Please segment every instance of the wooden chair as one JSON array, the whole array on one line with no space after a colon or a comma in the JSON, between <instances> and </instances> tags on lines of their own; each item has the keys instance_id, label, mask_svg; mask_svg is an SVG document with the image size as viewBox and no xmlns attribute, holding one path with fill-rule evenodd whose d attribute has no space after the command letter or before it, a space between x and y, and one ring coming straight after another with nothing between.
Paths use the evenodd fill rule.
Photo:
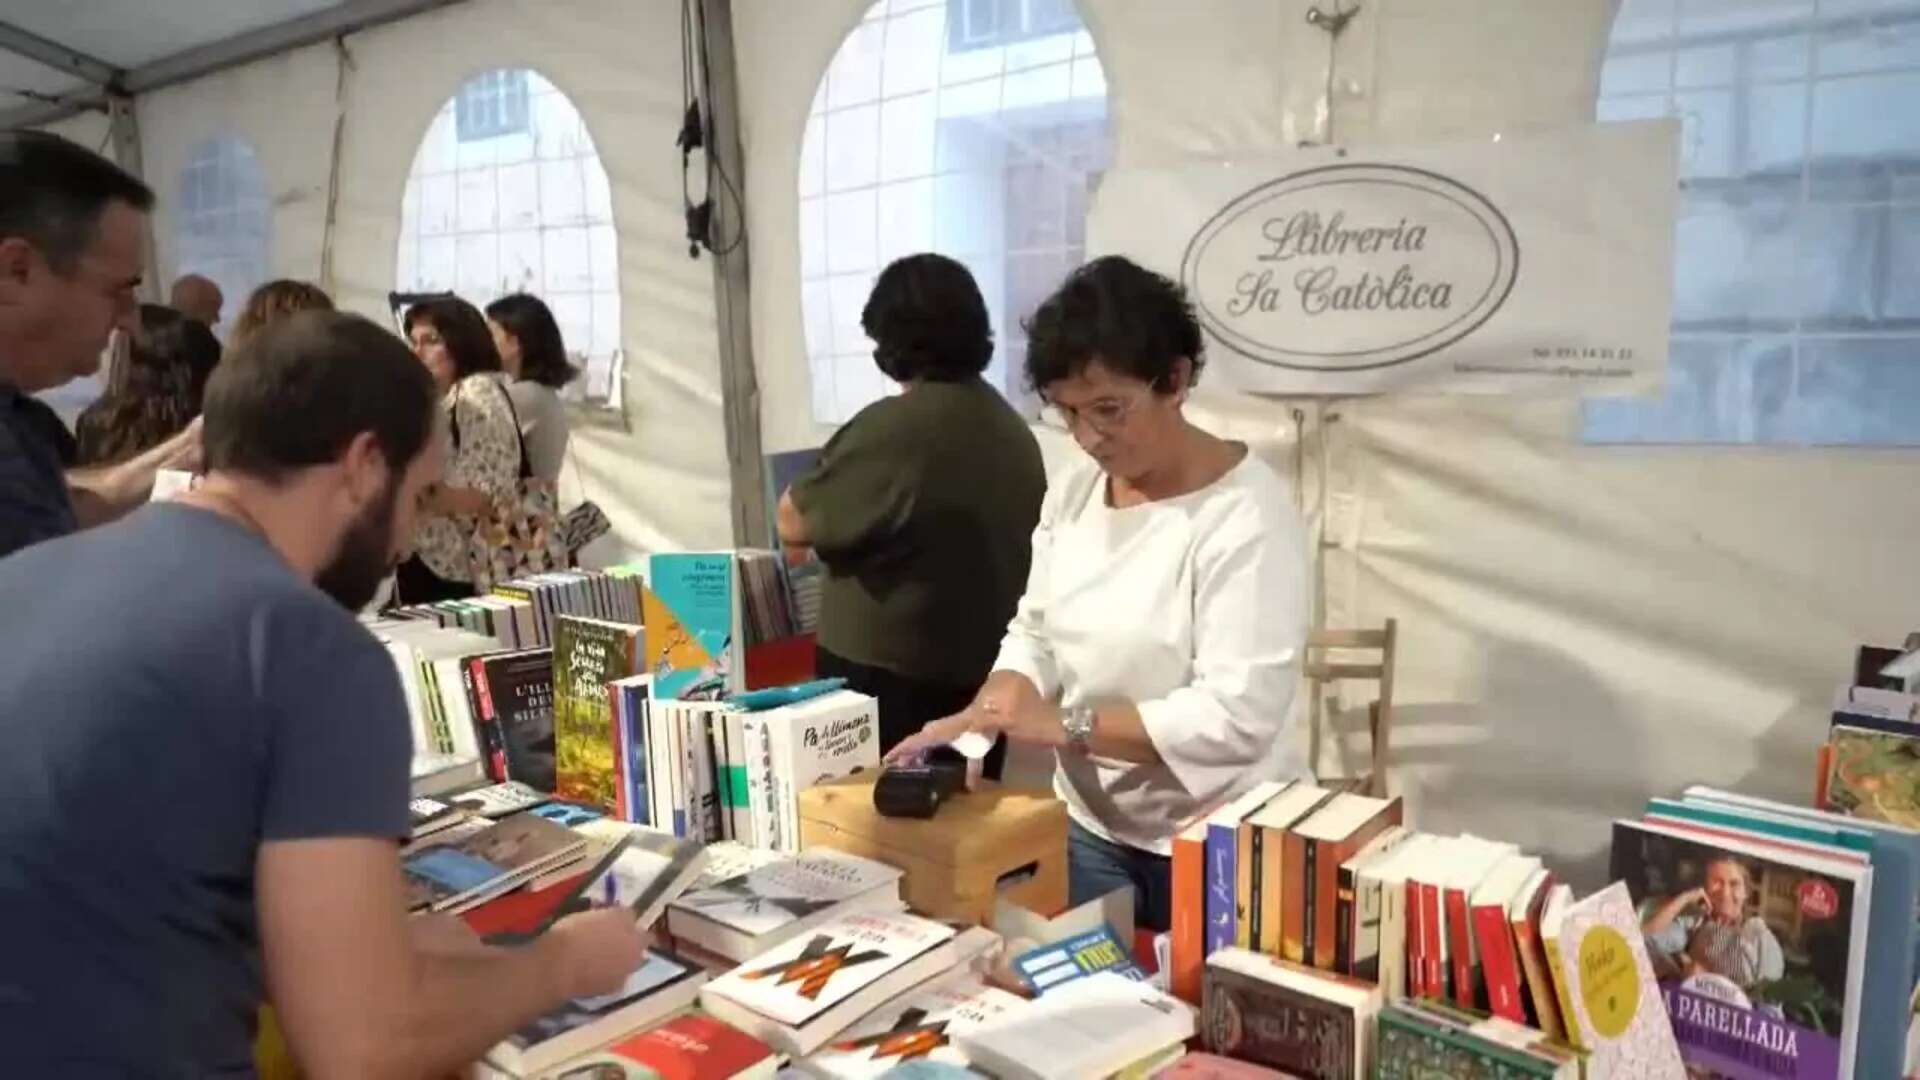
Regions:
<instances>
[{"instance_id":1,"label":"wooden chair","mask_svg":"<svg viewBox=\"0 0 1920 1080\"><path fill-rule=\"evenodd\" d=\"M1395 620L1389 619L1381 630L1314 630L1309 635L1304 675L1311 688L1309 762L1318 769L1326 720L1326 698L1329 685L1345 681L1373 681L1378 683L1378 696L1368 707L1368 727L1372 746L1368 770L1350 777L1321 778L1322 786L1379 797L1386 797L1397 629ZM1355 654L1378 653L1378 659L1355 659Z\"/></svg>"}]
</instances>

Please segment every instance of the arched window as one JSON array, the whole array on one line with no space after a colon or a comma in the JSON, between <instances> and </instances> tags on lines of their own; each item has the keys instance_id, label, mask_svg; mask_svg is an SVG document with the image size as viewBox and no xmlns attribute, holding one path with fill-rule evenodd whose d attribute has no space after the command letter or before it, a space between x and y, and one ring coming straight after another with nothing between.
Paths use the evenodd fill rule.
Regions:
<instances>
[{"instance_id":1,"label":"arched window","mask_svg":"<svg viewBox=\"0 0 1920 1080\"><path fill-rule=\"evenodd\" d=\"M860 327L860 313L879 269L898 257L930 249L963 260L977 279L993 317L997 346L988 378L1018 404L1029 404L1020 381L1026 340L1018 324L1083 258L1089 178L1107 165L1110 153L1105 74L1071 0L877 0L840 47L816 93L803 142L799 183L803 301L815 420L837 424L892 389L872 363L872 344Z\"/></svg>"},{"instance_id":2,"label":"arched window","mask_svg":"<svg viewBox=\"0 0 1920 1080\"><path fill-rule=\"evenodd\" d=\"M1602 78L1598 115L1602 121L1672 115L1684 121L1672 357L1667 390L1659 398L1592 401L1586 407L1586 438L1592 442L1920 445L1920 153L1920 0L1626 0L1615 23Z\"/></svg>"},{"instance_id":3,"label":"arched window","mask_svg":"<svg viewBox=\"0 0 1920 1080\"><path fill-rule=\"evenodd\" d=\"M413 161L403 200L395 282L401 291L452 291L480 308L502 295L524 291L542 298L554 312L567 346L585 373L569 387L569 395L597 402L617 401L621 348L618 246L608 177L580 114L565 95L534 71L492 70L469 79L435 116Z\"/></svg>"},{"instance_id":4,"label":"arched window","mask_svg":"<svg viewBox=\"0 0 1920 1080\"><path fill-rule=\"evenodd\" d=\"M264 177L252 148L243 138L219 135L194 145L180 177L177 195L172 205L177 274L198 273L216 282L224 296L223 324L230 323L251 291L270 276L271 207Z\"/></svg>"}]
</instances>

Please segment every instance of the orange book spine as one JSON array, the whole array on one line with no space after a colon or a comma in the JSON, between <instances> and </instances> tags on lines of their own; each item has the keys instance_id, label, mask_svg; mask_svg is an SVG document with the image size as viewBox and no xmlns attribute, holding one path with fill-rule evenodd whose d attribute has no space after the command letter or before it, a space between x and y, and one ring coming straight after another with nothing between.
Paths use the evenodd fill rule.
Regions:
<instances>
[{"instance_id":1,"label":"orange book spine","mask_svg":"<svg viewBox=\"0 0 1920 1080\"><path fill-rule=\"evenodd\" d=\"M1309 841L1289 831L1284 838L1284 887L1281 899L1281 957L1295 964L1306 963L1306 922L1308 893L1315 887L1314 876L1307 873Z\"/></svg>"},{"instance_id":2,"label":"orange book spine","mask_svg":"<svg viewBox=\"0 0 1920 1080\"><path fill-rule=\"evenodd\" d=\"M1204 840L1183 835L1175 840L1171 865L1170 972L1170 987L1175 996L1194 1004L1199 1004L1204 966Z\"/></svg>"},{"instance_id":3,"label":"orange book spine","mask_svg":"<svg viewBox=\"0 0 1920 1080\"><path fill-rule=\"evenodd\" d=\"M1547 963L1547 954L1539 932L1540 913L1553 880L1550 875L1530 900L1526 910L1515 915L1511 924L1524 982L1534 1010L1533 1021L1537 1027L1551 1038L1565 1041L1566 1035L1552 975Z\"/></svg>"}]
</instances>

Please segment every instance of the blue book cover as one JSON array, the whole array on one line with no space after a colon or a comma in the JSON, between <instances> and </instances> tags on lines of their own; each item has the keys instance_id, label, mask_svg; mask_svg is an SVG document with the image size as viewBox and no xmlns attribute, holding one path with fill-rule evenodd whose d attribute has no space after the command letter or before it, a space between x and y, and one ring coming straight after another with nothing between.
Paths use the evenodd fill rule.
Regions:
<instances>
[{"instance_id":1,"label":"blue book cover","mask_svg":"<svg viewBox=\"0 0 1920 1080\"><path fill-rule=\"evenodd\" d=\"M1857 1076L1904 1076L1905 1053L1912 1016L1911 1001L1920 968L1920 835L1887 824L1701 788L1690 788L1683 794L1686 804L1711 807L1732 814L1774 814L1798 819L1811 828L1866 834L1871 840L1870 862L1874 871L1869 893L1868 931L1869 945L1864 973L1856 1063ZM1774 825L1766 820L1749 818L1751 830L1766 832Z\"/></svg>"},{"instance_id":2,"label":"blue book cover","mask_svg":"<svg viewBox=\"0 0 1920 1080\"><path fill-rule=\"evenodd\" d=\"M1102 971L1112 971L1138 981L1146 980L1145 972L1135 964L1128 950L1123 947L1111 926L1104 923L1097 928L1027 952L1014 961L1014 967L1036 993L1040 995Z\"/></svg>"},{"instance_id":3,"label":"blue book cover","mask_svg":"<svg viewBox=\"0 0 1920 1080\"><path fill-rule=\"evenodd\" d=\"M628 822L651 826L652 822L648 769L647 732L647 688L643 686L623 686L621 690L624 698L621 720L623 726L621 743L624 753L625 806Z\"/></svg>"},{"instance_id":4,"label":"blue book cover","mask_svg":"<svg viewBox=\"0 0 1920 1080\"><path fill-rule=\"evenodd\" d=\"M1205 954L1235 945L1238 928L1236 906L1238 859L1238 827L1241 822L1287 788L1289 783L1272 782L1258 785L1208 818L1204 844L1205 880L1204 912L1205 924Z\"/></svg>"}]
</instances>

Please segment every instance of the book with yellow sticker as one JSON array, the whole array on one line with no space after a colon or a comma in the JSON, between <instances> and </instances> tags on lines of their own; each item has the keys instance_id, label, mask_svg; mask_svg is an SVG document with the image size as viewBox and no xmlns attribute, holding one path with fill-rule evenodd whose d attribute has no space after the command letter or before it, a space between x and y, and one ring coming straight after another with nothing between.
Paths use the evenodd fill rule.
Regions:
<instances>
[{"instance_id":1,"label":"book with yellow sticker","mask_svg":"<svg viewBox=\"0 0 1920 1080\"><path fill-rule=\"evenodd\" d=\"M1626 884L1617 882L1603 891L1555 911L1556 925L1541 930L1549 945L1549 958L1567 1013L1565 1019L1570 1039L1591 1054L1588 1076L1632 1077L1638 1080L1686 1080L1687 1073L1651 966Z\"/></svg>"}]
</instances>

